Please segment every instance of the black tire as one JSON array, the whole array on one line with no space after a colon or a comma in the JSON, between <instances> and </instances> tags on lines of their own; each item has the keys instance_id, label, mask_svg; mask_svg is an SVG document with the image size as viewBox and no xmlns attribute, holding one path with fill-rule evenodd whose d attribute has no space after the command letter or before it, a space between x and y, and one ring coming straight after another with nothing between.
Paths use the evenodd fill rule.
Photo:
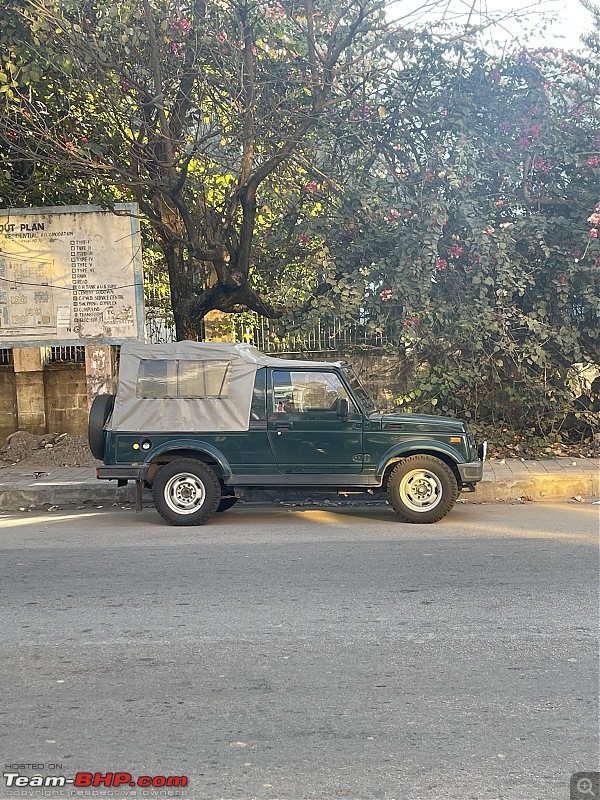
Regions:
<instances>
[{"instance_id":1,"label":"black tire","mask_svg":"<svg viewBox=\"0 0 600 800\"><path fill-rule=\"evenodd\" d=\"M215 513L221 499L221 486L215 472L203 462L192 459L181 459L169 463L160 469L153 482L152 490L154 504L157 511L169 524L181 526L203 525Z\"/></svg>"},{"instance_id":2,"label":"black tire","mask_svg":"<svg viewBox=\"0 0 600 800\"><path fill-rule=\"evenodd\" d=\"M216 510L217 513L221 513L226 511L235 505L238 501L238 497L222 497Z\"/></svg>"},{"instance_id":3,"label":"black tire","mask_svg":"<svg viewBox=\"0 0 600 800\"><path fill-rule=\"evenodd\" d=\"M102 394L95 397L90 408L88 424L88 440L91 452L96 459L102 460L104 456L105 442L104 426L114 407L114 395L110 394Z\"/></svg>"},{"instance_id":4,"label":"black tire","mask_svg":"<svg viewBox=\"0 0 600 800\"><path fill-rule=\"evenodd\" d=\"M390 476L387 489L390 502L396 513L403 521L411 523L434 523L445 517L452 510L458 495L458 485L454 473L446 463L435 457L427 455L414 455L404 459L395 467Z\"/></svg>"}]
</instances>

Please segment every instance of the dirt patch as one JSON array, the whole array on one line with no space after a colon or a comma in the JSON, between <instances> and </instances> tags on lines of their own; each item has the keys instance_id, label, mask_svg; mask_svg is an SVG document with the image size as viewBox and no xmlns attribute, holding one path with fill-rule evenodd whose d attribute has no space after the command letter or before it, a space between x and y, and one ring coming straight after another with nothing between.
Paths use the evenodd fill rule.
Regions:
<instances>
[{"instance_id":1,"label":"dirt patch","mask_svg":"<svg viewBox=\"0 0 600 800\"><path fill-rule=\"evenodd\" d=\"M72 435L67 433L38 435L22 431L17 431L7 437L5 445L0 450L0 468L16 465L29 469L46 469L53 467L97 466L100 462L94 458L85 437Z\"/></svg>"}]
</instances>

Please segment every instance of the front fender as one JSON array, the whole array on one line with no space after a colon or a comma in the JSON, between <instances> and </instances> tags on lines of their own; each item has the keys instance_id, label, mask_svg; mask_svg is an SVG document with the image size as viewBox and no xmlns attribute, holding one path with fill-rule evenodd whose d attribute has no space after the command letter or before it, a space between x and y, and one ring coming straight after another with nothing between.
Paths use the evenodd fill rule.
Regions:
<instances>
[{"instance_id":1,"label":"front fender","mask_svg":"<svg viewBox=\"0 0 600 800\"><path fill-rule=\"evenodd\" d=\"M149 453L149 458L146 463L151 464L160 456L166 454L175 454L179 451L185 451L188 453L192 451L202 454L208 455L217 462L221 468L224 480L230 479L232 472L231 468L225 456L214 446L202 441L187 439L182 439L178 440L171 440L157 447Z\"/></svg>"},{"instance_id":2,"label":"front fender","mask_svg":"<svg viewBox=\"0 0 600 800\"><path fill-rule=\"evenodd\" d=\"M404 443L399 443L392 446L383 454L378 463L375 474L378 479L382 477L389 462L399 457L404 457L421 453L444 455L452 459L456 465L466 463L464 458L455 449L444 443L435 440L425 439L423 440L411 440Z\"/></svg>"}]
</instances>

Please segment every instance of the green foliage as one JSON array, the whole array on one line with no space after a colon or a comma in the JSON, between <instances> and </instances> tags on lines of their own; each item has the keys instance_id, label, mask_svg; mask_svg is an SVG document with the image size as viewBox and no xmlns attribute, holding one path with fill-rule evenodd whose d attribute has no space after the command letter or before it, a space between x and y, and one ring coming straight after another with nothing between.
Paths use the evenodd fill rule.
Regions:
<instances>
[{"instance_id":1,"label":"green foliage","mask_svg":"<svg viewBox=\"0 0 600 800\"><path fill-rule=\"evenodd\" d=\"M600 172L599 111L596 96L600 73L597 61L548 50L518 53L498 64L475 50L459 59L450 49L425 41L422 49L443 66L435 83L422 81L409 107L402 104L411 70L392 75L380 93L381 113L375 121L363 120L361 135L376 142L377 157L366 159L361 195L345 205L346 218L328 247L339 270L352 270L359 264L365 269L363 318L376 327L397 319L403 328L398 346L412 364L413 389L398 401L403 408L462 416L477 424L495 424L504 419L514 426L532 426L540 433L550 432L576 405L566 376L575 364L600 364L600 269L598 183Z\"/></svg>"},{"instance_id":2,"label":"green foliage","mask_svg":"<svg viewBox=\"0 0 600 800\"><path fill-rule=\"evenodd\" d=\"M184 10L173 0L77 0L40 6L29 0L12 0L0 13L0 145L3 155L0 196L6 205L96 202L109 207L119 199L137 199L144 213L148 291L158 309L167 299L167 279L179 336L197 337L199 320L212 308L237 312L250 309L300 331L331 314L372 331L399 330L396 347L413 369L411 390L397 402L404 408L465 416L476 426L505 421L547 434L569 413L574 424L591 422L575 404L568 377L576 364L599 364L600 180L599 108L600 64L596 37L587 37L592 51L584 56L545 49L517 52L496 60L455 32L391 30L378 3L241 3L192 4Z\"/></svg>"}]
</instances>

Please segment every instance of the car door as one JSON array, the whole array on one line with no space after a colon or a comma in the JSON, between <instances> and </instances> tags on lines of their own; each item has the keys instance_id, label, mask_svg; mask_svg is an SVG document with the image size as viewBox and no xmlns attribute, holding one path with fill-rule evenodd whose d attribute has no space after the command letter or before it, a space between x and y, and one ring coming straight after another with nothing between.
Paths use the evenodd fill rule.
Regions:
<instances>
[{"instance_id":1,"label":"car door","mask_svg":"<svg viewBox=\"0 0 600 800\"><path fill-rule=\"evenodd\" d=\"M362 472L362 416L337 372L320 369L311 370L304 367L297 369L271 369L268 398L268 436L278 470L285 473L325 474L330 473L348 474ZM337 398L348 399L349 411L347 418L340 417L335 410Z\"/></svg>"}]
</instances>

